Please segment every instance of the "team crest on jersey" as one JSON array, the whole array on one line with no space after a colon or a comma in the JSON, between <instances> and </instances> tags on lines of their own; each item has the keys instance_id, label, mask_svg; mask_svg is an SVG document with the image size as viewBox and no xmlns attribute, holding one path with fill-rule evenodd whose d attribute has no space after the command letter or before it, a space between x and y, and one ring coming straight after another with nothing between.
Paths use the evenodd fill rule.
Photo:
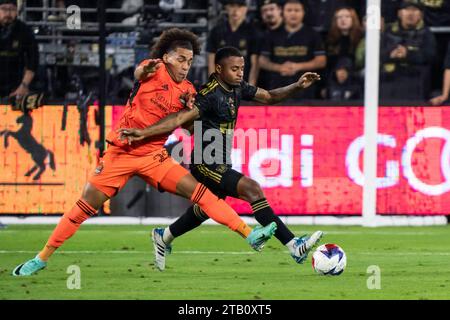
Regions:
<instances>
[{"instance_id":1,"label":"team crest on jersey","mask_svg":"<svg viewBox=\"0 0 450 320\"><path fill-rule=\"evenodd\" d=\"M421 1L424 6L429 7L434 9L438 9L443 7L444 0L423 0Z\"/></svg>"},{"instance_id":2,"label":"team crest on jersey","mask_svg":"<svg viewBox=\"0 0 450 320\"><path fill-rule=\"evenodd\" d=\"M222 164L216 167L216 171L221 174L224 174L227 170L228 169L226 165Z\"/></svg>"},{"instance_id":3,"label":"team crest on jersey","mask_svg":"<svg viewBox=\"0 0 450 320\"><path fill-rule=\"evenodd\" d=\"M235 116L236 112L236 108L234 102L234 100L230 97L228 101L230 114L231 116Z\"/></svg>"}]
</instances>

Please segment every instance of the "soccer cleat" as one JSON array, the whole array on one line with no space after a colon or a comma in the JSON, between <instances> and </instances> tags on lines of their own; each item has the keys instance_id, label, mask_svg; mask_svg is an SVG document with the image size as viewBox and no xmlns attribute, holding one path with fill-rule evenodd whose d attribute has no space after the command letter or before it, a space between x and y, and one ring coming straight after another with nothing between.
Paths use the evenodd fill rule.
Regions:
<instances>
[{"instance_id":1,"label":"soccer cleat","mask_svg":"<svg viewBox=\"0 0 450 320\"><path fill-rule=\"evenodd\" d=\"M294 246L295 250L295 254L291 254L291 255L296 262L300 264L304 262L306 259L310 251L316 246L323 235L323 231L315 231L309 238L305 235L301 237L296 237Z\"/></svg>"},{"instance_id":2,"label":"soccer cleat","mask_svg":"<svg viewBox=\"0 0 450 320\"><path fill-rule=\"evenodd\" d=\"M163 271L165 268L165 256L166 254L170 254L172 250L172 246L171 245L167 245L163 240L164 229L162 228L156 228L152 230L152 239L154 248L155 260L155 266L156 266L158 270Z\"/></svg>"},{"instance_id":3,"label":"soccer cleat","mask_svg":"<svg viewBox=\"0 0 450 320\"><path fill-rule=\"evenodd\" d=\"M253 249L257 251L261 251L263 248L266 242L274 235L277 228L277 224L275 222L271 222L270 224L264 227L258 226L254 228L247 238L247 241Z\"/></svg>"},{"instance_id":4,"label":"soccer cleat","mask_svg":"<svg viewBox=\"0 0 450 320\"><path fill-rule=\"evenodd\" d=\"M24 263L19 265L13 270L12 275L15 276L29 276L46 267L47 263L41 260L38 255L36 257Z\"/></svg>"}]
</instances>

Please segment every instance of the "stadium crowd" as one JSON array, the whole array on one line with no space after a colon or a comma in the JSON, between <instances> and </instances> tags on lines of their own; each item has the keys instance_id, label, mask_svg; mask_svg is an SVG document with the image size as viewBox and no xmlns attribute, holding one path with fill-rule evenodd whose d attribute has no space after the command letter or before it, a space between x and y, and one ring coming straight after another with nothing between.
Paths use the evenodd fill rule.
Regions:
<instances>
[{"instance_id":1,"label":"stadium crowd","mask_svg":"<svg viewBox=\"0 0 450 320\"><path fill-rule=\"evenodd\" d=\"M209 35L207 43L207 50L209 58L209 72L213 70L212 62L215 50L224 45L232 45L237 47L246 55L247 61L246 77L249 82L270 89L289 84L306 70L320 72L326 80L319 86L304 91L298 99L357 100L363 97L365 34L364 1L312 1L286 0L282 2L275 0L259 1L258 8L260 18L256 24L248 17L248 7L245 0L229 0L225 6L226 18L218 22ZM417 0L395 1L382 1L382 30L380 59L381 99L388 101L426 101L437 95L438 97L431 100L432 104L441 104L448 99L449 81L444 81L441 95L433 91L433 71L438 70L442 63L439 55L436 37L430 30L429 26L450 26L450 1L435 1ZM447 48L447 54L445 68L449 69L450 52Z\"/></svg>"},{"instance_id":2,"label":"stadium crowd","mask_svg":"<svg viewBox=\"0 0 450 320\"><path fill-rule=\"evenodd\" d=\"M193 22L193 14L182 16L174 13L176 9L205 9L216 3L218 10L208 15L208 30L206 34L203 53L206 62L204 72L212 73L214 66L214 54L219 48L230 45L238 48L243 53L246 62L245 79L251 84L270 89L290 83L306 70L321 73L323 81L320 86L314 86L296 97L297 101L323 100L338 101L357 101L363 98L365 47L365 1L342 0L224 0L219 2L203 0L191 1L169 1L122 0L107 2L108 6L124 9L115 21L133 25L148 17L141 15L139 8L150 4L165 10L168 23ZM395 102L412 101L437 105L448 103L450 88L450 0L382 0L382 27L380 57L380 96L383 101ZM0 70L0 85L2 94L27 91L31 80L23 74L23 70L36 71L36 44L14 47L15 40L33 42L24 35L32 38L33 33L25 30L23 22L13 24L21 27L11 28L12 21L3 17L12 14L17 1L0 0L0 64L15 66ZM63 7L75 4L84 7L93 7L92 1L57 0L54 5ZM29 0L30 4L38 7L42 1ZM190 76L195 85L199 82L194 79L199 73ZM431 27L444 31L438 33L431 31ZM13 84L9 79L15 79Z\"/></svg>"}]
</instances>

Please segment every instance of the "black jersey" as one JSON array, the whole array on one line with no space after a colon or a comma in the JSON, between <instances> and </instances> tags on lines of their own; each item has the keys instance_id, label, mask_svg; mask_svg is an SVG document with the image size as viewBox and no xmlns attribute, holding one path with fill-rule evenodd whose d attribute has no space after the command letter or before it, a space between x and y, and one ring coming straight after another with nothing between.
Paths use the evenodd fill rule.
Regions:
<instances>
[{"instance_id":1,"label":"black jersey","mask_svg":"<svg viewBox=\"0 0 450 320\"><path fill-rule=\"evenodd\" d=\"M284 27L270 32L267 36L266 40L261 51L261 55L263 55L270 59L274 63L281 64L288 61L295 62L306 62L311 60L318 56L325 55L324 45L319 34L309 27L304 25L300 30L294 33L289 33ZM270 76L271 78L269 89L272 89L289 85L297 81L301 73L300 72L293 76L282 76L278 73L272 72Z\"/></svg>"},{"instance_id":2,"label":"black jersey","mask_svg":"<svg viewBox=\"0 0 450 320\"><path fill-rule=\"evenodd\" d=\"M195 106L199 109L202 126L201 136L199 132L195 132L195 143L192 161L192 164L226 164L231 166L231 148L233 135L238 113L238 109L242 100L253 100L257 91L257 87L251 86L247 82L243 81L240 86L234 87L230 90L226 88L219 82L213 73L209 79L208 83L201 87L196 97Z\"/></svg>"},{"instance_id":3,"label":"black jersey","mask_svg":"<svg viewBox=\"0 0 450 320\"><path fill-rule=\"evenodd\" d=\"M257 50L257 54L260 55L264 48L264 44L266 41L266 39L270 39L271 33L284 28L283 24L277 28L272 30L266 29L268 28L261 27L257 30L258 42ZM264 69L260 68L258 78L258 84L257 82L258 87L265 89L269 89L269 88L271 84L271 73L268 71Z\"/></svg>"},{"instance_id":4,"label":"black jersey","mask_svg":"<svg viewBox=\"0 0 450 320\"><path fill-rule=\"evenodd\" d=\"M248 22L244 21L235 32L232 31L228 21L221 21L212 29L207 40L206 47L206 51L210 53L215 53L219 49L226 46L232 46L239 49L245 60L244 78L247 82L251 66L251 55L257 54L258 38L254 27Z\"/></svg>"},{"instance_id":5,"label":"black jersey","mask_svg":"<svg viewBox=\"0 0 450 320\"><path fill-rule=\"evenodd\" d=\"M450 0L420 0L420 1L424 7L425 15L425 21L427 26L449 26L450 22Z\"/></svg>"}]
</instances>

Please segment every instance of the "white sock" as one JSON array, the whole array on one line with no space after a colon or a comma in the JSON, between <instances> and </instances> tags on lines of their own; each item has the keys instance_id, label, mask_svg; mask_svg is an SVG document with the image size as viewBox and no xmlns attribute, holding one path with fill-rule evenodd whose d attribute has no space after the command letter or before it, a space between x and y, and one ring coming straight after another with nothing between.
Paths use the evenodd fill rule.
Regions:
<instances>
[{"instance_id":1,"label":"white sock","mask_svg":"<svg viewBox=\"0 0 450 320\"><path fill-rule=\"evenodd\" d=\"M288 248L291 254L295 254L296 252L294 244L295 244L295 238L291 239L287 244L286 242L286 247Z\"/></svg>"},{"instance_id":2,"label":"white sock","mask_svg":"<svg viewBox=\"0 0 450 320\"><path fill-rule=\"evenodd\" d=\"M168 245L174 240L174 236L171 233L169 227L166 227L163 234L163 240L166 245Z\"/></svg>"}]
</instances>

